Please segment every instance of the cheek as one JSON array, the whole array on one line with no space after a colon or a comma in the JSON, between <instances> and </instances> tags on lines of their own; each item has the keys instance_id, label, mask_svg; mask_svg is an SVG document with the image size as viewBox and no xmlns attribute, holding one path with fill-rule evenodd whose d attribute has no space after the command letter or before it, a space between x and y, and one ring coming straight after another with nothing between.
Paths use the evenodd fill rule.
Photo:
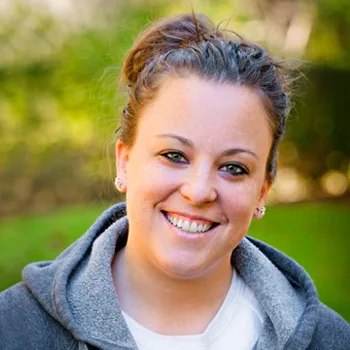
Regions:
<instances>
[{"instance_id":1,"label":"cheek","mask_svg":"<svg viewBox=\"0 0 350 350\"><path fill-rule=\"evenodd\" d=\"M229 242L228 246L229 246L231 250L235 248L248 232L253 216L255 208L256 202L256 187L252 185L253 186L240 186L236 185L235 191L232 191L226 195L224 199L225 203L225 215L227 220L229 224L226 238Z\"/></svg>"},{"instance_id":2,"label":"cheek","mask_svg":"<svg viewBox=\"0 0 350 350\"><path fill-rule=\"evenodd\" d=\"M168 196L173 191L177 188L179 178L174 171L166 167L156 159L151 159L143 158L143 162L131 160L128 167L128 184L127 199L133 200L135 197L144 202L151 202L155 204Z\"/></svg>"},{"instance_id":3,"label":"cheek","mask_svg":"<svg viewBox=\"0 0 350 350\"><path fill-rule=\"evenodd\" d=\"M229 216L237 218L244 221L251 217L255 209L256 204L259 197L259 192L257 187L255 183L236 183L233 187L231 186L230 191L226 191L224 200L226 204L225 206Z\"/></svg>"}]
</instances>

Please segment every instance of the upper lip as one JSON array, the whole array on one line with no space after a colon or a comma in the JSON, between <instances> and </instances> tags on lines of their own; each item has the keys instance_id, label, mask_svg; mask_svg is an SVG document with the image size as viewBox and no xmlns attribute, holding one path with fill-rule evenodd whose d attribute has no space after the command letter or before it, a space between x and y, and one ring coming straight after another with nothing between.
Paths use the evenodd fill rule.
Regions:
<instances>
[{"instance_id":1,"label":"upper lip","mask_svg":"<svg viewBox=\"0 0 350 350\"><path fill-rule=\"evenodd\" d=\"M219 221L218 220L214 220L208 217L200 216L201 215L192 214L184 212L171 210L172 211L163 210L167 213L171 215L171 214L175 214L186 217L190 219L195 220L209 221L213 223L217 223L218 225Z\"/></svg>"}]
</instances>

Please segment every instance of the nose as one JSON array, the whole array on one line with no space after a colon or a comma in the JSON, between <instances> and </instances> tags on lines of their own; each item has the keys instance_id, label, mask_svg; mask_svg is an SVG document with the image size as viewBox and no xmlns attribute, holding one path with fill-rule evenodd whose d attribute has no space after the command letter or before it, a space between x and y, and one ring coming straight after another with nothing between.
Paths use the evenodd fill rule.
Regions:
<instances>
[{"instance_id":1,"label":"nose","mask_svg":"<svg viewBox=\"0 0 350 350\"><path fill-rule=\"evenodd\" d=\"M215 180L213 179L213 175L210 170L203 166L200 167L189 169L185 180L180 189L180 192L183 197L192 204L196 206L200 206L215 201L217 197L217 191L215 185Z\"/></svg>"}]
</instances>

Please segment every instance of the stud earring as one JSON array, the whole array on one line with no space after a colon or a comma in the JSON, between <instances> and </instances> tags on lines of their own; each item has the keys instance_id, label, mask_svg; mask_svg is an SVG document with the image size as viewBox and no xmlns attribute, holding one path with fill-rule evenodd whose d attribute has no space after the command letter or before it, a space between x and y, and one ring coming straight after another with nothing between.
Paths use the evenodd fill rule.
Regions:
<instances>
[{"instance_id":1,"label":"stud earring","mask_svg":"<svg viewBox=\"0 0 350 350\"><path fill-rule=\"evenodd\" d=\"M114 183L117 190L122 193L125 192L126 188L125 184L122 181L119 177L116 177Z\"/></svg>"},{"instance_id":2,"label":"stud earring","mask_svg":"<svg viewBox=\"0 0 350 350\"><path fill-rule=\"evenodd\" d=\"M266 210L265 206L261 206L263 207L258 207L255 209L255 213L254 213L256 218L262 218L264 215L266 211Z\"/></svg>"}]
</instances>

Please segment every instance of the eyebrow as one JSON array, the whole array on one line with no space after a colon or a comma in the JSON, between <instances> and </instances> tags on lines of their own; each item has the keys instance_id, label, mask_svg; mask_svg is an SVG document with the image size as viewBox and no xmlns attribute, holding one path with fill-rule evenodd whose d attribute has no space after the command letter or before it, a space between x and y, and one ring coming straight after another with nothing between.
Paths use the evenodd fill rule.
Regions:
<instances>
[{"instance_id":1,"label":"eyebrow","mask_svg":"<svg viewBox=\"0 0 350 350\"><path fill-rule=\"evenodd\" d=\"M168 133L166 134L161 134L156 136L159 138L170 138L178 140L181 143L191 148L195 148L193 142L185 138L175 134ZM256 153L247 149L241 148L231 148L233 149L228 149L223 152L221 156L230 156L235 155L239 153L247 153L258 159L259 158Z\"/></svg>"}]
</instances>

